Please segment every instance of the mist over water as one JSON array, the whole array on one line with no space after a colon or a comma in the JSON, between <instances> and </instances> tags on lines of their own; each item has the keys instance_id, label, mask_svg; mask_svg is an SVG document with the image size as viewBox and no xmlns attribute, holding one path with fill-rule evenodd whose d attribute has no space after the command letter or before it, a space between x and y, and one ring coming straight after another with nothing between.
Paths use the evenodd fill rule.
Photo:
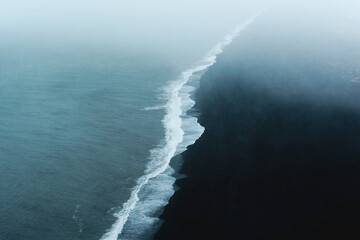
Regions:
<instances>
[{"instance_id":1,"label":"mist over water","mask_svg":"<svg viewBox=\"0 0 360 240\"><path fill-rule=\"evenodd\" d=\"M138 2L94 1L0 1L0 99L1 103L0 112L1 209L1 219L0 237L6 239L100 239L116 220L114 216L129 198L133 188L144 173L152 150L164 142L165 130L161 121L165 113L165 108L149 111L143 109L166 105L163 88L200 59L232 29L253 13L234 14L219 22L213 17L219 8L229 9L229 5L214 2L209 10L202 10L206 3L174 2L170 4L142 1ZM160 179L159 185L165 184L166 179ZM172 193L170 182L166 191Z\"/></svg>"},{"instance_id":2,"label":"mist over water","mask_svg":"<svg viewBox=\"0 0 360 240\"><path fill-rule=\"evenodd\" d=\"M240 82L250 89L264 89L272 98L297 102L316 100L317 104L357 109L353 87L360 83L360 48L358 42L360 38L360 4L356 1L255 1L173 1L57 0L53 1L37 0L0 1L0 239L117 239L119 233L122 239L152 239L151 226L159 226L157 215L173 193L173 170L167 166L172 156L182 152L200 136L204 130L197 122L197 118L188 116L187 112L195 103L194 95L200 78L208 69L217 64L217 58L228 45L243 55L235 56L244 60L243 64L219 58L230 67L222 75L231 76L231 67L237 66L235 72L245 75L250 81ZM289 75L296 88L281 84ZM223 84L236 84L237 78L228 78ZM252 22L246 22L259 12L264 12ZM282 51L293 57L282 59ZM344 94L343 86L350 90ZM218 88L210 85L202 88ZM263 73L273 77L265 78Z\"/></svg>"},{"instance_id":3,"label":"mist over water","mask_svg":"<svg viewBox=\"0 0 360 240\"><path fill-rule=\"evenodd\" d=\"M49 45L58 48L67 48L83 46L94 48L104 48L113 49L126 48L134 54L141 52L149 52L154 55L163 55L170 57L170 61L195 55L201 56L227 33L259 9L258 4L246 4L236 1L208 1L202 0L195 3L191 1L173 1L169 2L160 0L150 1L141 0L135 1L123 1L109 0L105 2L97 0L54 1L36 0L28 1L17 0L13 1L1 1L0 16L0 29L2 33L2 44L19 44L35 46L42 48Z\"/></svg>"}]
</instances>

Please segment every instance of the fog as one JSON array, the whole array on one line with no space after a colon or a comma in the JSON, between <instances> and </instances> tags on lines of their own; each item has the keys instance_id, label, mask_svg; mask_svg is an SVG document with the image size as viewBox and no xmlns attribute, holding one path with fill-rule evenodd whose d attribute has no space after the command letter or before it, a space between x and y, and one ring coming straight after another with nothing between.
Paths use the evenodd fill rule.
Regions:
<instances>
[{"instance_id":1,"label":"fog","mask_svg":"<svg viewBox=\"0 0 360 240\"><path fill-rule=\"evenodd\" d=\"M53 1L39 0L21 0L7 1L1 0L0 5L0 45L27 45L43 47L47 46L68 47L84 46L106 48L125 48L140 51L160 52L171 54L189 53L198 50L201 55L215 44L222 37L249 17L261 9L264 4L260 3L247 3L243 1L230 0L224 1L193 1L187 0L165 1L157 0L153 1L139 0L135 1L115 0L102 1L98 0L57 0Z\"/></svg>"},{"instance_id":2,"label":"fog","mask_svg":"<svg viewBox=\"0 0 360 240\"><path fill-rule=\"evenodd\" d=\"M164 59L184 59L190 64L199 59L228 33L251 17L260 12L264 13L249 27L248 32L256 26L258 39L252 43L248 42L246 47L254 48L257 41L268 46L260 49L253 57L259 60L265 56L268 49L279 47L278 52L282 49L289 51L298 51L298 58L309 53L313 56L330 57L331 53L346 51L350 48L356 51L360 35L360 2L355 0L333 1L320 0L310 1L259 0L255 1L235 0L214 1L202 0L195 1L185 0L166 1L158 0L149 1L143 0L132 1L118 0L61 0L14 0L10 1L0 0L0 48L4 50L8 48L19 49L33 48L40 50L73 51L77 49L113 51L118 50L134 55L145 54L149 56L160 56ZM292 40L284 41L287 37ZM334 59L332 64L337 64Z\"/></svg>"},{"instance_id":3,"label":"fog","mask_svg":"<svg viewBox=\"0 0 360 240\"><path fill-rule=\"evenodd\" d=\"M329 18L333 18L334 13L346 15L354 21L360 22L358 16L360 5L358 1L301 1L274 1L259 0L255 1L235 0L214 1L200 0L196 1L184 0L167 1L161 0L148 1L144 0L131 1L121 0L108 0L104 1L96 0L55 0L51 1L43 0L0 0L0 42L1 46L16 45L28 45L41 47L50 46L84 46L106 48L128 48L138 51L162 52L166 54L187 54L194 51L204 52L217 42L220 38L251 16L262 10L266 10L281 15L285 19L294 13L311 14L327 14Z\"/></svg>"},{"instance_id":4,"label":"fog","mask_svg":"<svg viewBox=\"0 0 360 240\"><path fill-rule=\"evenodd\" d=\"M319 129L314 136L309 134L305 140L311 143L326 141L323 132L332 132L339 125L345 125L344 132L351 133L351 121L358 122L360 95L360 0L156 0L0 0L0 92L3 150L9 150L5 160L15 158L16 161L6 161L11 167L8 175L1 174L3 186L13 191L4 203L6 213L3 228L12 236L29 233L37 240L40 231L44 239L98 239L114 224L113 211L128 199L125 195L143 171L150 150L163 139L162 112L174 94L177 98L180 90L172 91L168 99L158 98L159 89L188 69L193 69L200 60L230 32L256 14L262 12L217 58L217 62L206 71L201 79L195 107L201 107L201 117L210 119L217 140L224 140L224 147L205 145L209 149L221 149L219 159L232 160L223 155L229 148L228 142L239 141L239 145L273 144L276 151L278 141L285 146L295 136L302 136L302 126L316 120L311 129ZM267 149L259 147L255 152L263 155L259 164L268 162ZM214 186L206 182L204 186L213 187L230 175L226 172ZM29 186L19 195L17 186ZM81 236L83 216L77 217L78 210L84 217L84 231ZM219 224L213 229L219 229L224 218L218 216ZM29 156L35 156L34 161L22 162ZM227 141L224 137L228 132L234 138ZM204 158L204 166L209 166L209 156ZM321 125L327 118L332 119L328 125ZM25 218L21 214L24 205L27 209ZM248 141L244 133L256 137ZM175 109L176 126L180 117ZM37 181L32 182L28 176L35 176ZM223 167L214 164L216 172ZM54 200L61 191L62 198ZM220 213L231 213L228 208ZM337 116L342 116L337 125ZM34 164L38 156L39 164ZM52 238L54 234L63 234Z\"/></svg>"}]
</instances>

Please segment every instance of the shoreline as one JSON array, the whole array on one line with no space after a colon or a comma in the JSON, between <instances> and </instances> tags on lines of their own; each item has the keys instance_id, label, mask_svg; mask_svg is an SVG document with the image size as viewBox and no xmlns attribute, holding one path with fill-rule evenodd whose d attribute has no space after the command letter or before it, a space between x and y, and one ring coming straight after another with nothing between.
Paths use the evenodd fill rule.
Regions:
<instances>
[{"instance_id":1,"label":"shoreline","mask_svg":"<svg viewBox=\"0 0 360 240\"><path fill-rule=\"evenodd\" d=\"M138 228L135 234L133 232L131 237L137 237L142 238L155 232L159 224L158 223L157 213L161 210L174 192L173 187L174 183L173 170L170 165L171 160L179 154L185 151L188 146L191 145L203 134L204 128L198 124L196 116L187 113L193 108L195 103L190 96L195 89L192 85L191 81L197 81L211 66L215 64L218 56L243 30L245 30L260 13L250 18L227 35L211 49L208 54L193 67L182 72L177 80L169 82L163 89L166 97L166 102L164 106L165 112L162 122L165 129L165 141L150 151L150 160L143 175L136 182L136 186L132 188L130 198L125 202L120 210L114 214L117 219L101 238L101 240L113 239L119 237L123 232L127 225L138 224L142 221L143 229ZM151 188L151 194L149 194L147 188ZM160 108L153 106L150 110ZM160 189L156 187L162 185Z\"/></svg>"}]
</instances>

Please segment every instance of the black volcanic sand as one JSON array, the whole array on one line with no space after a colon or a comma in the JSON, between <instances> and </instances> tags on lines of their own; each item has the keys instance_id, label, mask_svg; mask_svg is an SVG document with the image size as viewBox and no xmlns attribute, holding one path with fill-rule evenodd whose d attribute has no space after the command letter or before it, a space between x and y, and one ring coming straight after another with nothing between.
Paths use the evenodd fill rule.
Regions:
<instances>
[{"instance_id":1,"label":"black volcanic sand","mask_svg":"<svg viewBox=\"0 0 360 240\"><path fill-rule=\"evenodd\" d=\"M360 83L356 80L360 75L359 47L344 36L338 34L330 28L317 28L316 22L310 30L306 24L294 26L284 23L282 19L265 15L248 28L219 58L218 62L203 76L196 98L196 107L201 113L199 121L206 129L202 137L183 154L184 162L180 172L186 174L187 178L178 179L176 183L180 188L171 199L161 217L166 221L155 236L156 240L198 239L360 239Z\"/></svg>"}]
</instances>

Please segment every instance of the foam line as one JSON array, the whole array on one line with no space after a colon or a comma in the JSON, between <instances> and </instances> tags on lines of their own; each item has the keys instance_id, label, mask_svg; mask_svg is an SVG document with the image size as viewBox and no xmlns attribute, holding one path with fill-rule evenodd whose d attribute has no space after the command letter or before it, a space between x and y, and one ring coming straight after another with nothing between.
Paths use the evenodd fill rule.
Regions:
<instances>
[{"instance_id":1,"label":"foam line","mask_svg":"<svg viewBox=\"0 0 360 240\"><path fill-rule=\"evenodd\" d=\"M166 113L162 120L163 125L165 129L165 140L164 144L159 146L151 151L148 163L144 175L139 178L136 185L132 190L130 198L123 205L121 210L113 215L118 219L116 221L99 240L117 240L123 231L125 223L127 222L131 213L136 212L142 215L138 218L145 218L144 214L134 210L140 199L139 194L146 184L153 179L163 174L165 170L170 169L169 165L170 161L174 155L183 152L187 146L192 144L202 135L204 128L197 123L197 119L186 114L189 109L193 107L194 102L190 97L190 93L193 89L191 86L187 85L195 75L200 75L216 62L217 56L223 52L224 48L230 44L252 21L262 13L259 13L252 17L243 24L239 26L232 32L224 37L225 38L209 51L209 53L201 60L199 65L185 71L181 73L180 77L175 81L169 83L164 89L167 102L164 108ZM157 196L160 198L170 195L164 192L164 196ZM172 186L173 181L166 181ZM158 207L158 204L154 204L154 207ZM152 221L144 221L145 224ZM166 177L172 178L170 174Z\"/></svg>"}]
</instances>

